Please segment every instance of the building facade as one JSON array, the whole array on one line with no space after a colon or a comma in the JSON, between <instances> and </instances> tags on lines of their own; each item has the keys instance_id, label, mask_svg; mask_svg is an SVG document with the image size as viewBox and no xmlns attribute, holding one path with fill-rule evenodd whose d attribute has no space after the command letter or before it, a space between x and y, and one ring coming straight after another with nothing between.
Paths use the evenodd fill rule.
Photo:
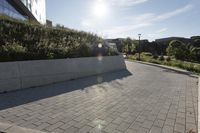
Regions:
<instances>
[{"instance_id":1,"label":"building facade","mask_svg":"<svg viewBox=\"0 0 200 133\"><path fill-rule=\"evenodd\" d=\"M46 4L45 0L0 0L0 12L1 14L5 14L11 17L15 17L14 18L26 20L26 19L33 20L34 20L42 24L46 24Z\"/></svg>"},{"instance_id":2,"label":"building facade","mask_svg":"<svg viewBox=\"0 0 200 133\"><path fill-rule=\"evenodd\" d=\"M45 24L46 22L46 5L45 0L21 0L24 4L34 16L40 23Z\"/></svg>"}]
</instances>

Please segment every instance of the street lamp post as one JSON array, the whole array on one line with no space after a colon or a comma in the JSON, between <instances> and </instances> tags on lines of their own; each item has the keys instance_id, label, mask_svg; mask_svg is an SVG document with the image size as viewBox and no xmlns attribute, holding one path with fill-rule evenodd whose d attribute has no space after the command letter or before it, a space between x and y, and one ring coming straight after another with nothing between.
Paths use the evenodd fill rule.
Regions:
<instances>
[{"instance_id":1,"label":"street lamp post","mask_svg":"<svg viewBox=\"0 0 200 133\"><path fill-rule=\"evenodd\" d=\"M140 62L140 51L141 53L140 48L140 42L141 34L138 34L139 40L139 52L138 50L139 54L139 58L138 58Z\"/></svg>"}]
</instances>

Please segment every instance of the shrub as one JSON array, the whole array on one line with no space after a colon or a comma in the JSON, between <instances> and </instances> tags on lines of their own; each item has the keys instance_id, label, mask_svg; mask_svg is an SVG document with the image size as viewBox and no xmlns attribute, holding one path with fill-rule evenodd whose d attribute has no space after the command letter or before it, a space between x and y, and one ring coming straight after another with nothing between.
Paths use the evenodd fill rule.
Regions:
<instances>
[{"instance_id":1,"label":"shrub","mask_svg":"<svg viewBox=\"0 0 200 133\"><path fill-rule=\"evenodd\" d=\"M13 43L12 45L4 45L0 46L1 47L0 50L1 48L0 53L1 57L0 59L5 60L12 61L15 57L15 60L22 60L20 59L25 58L26 54L26 48L21 45L17 43Z\"/></svg>"},{"instance_id":2,"label":"shrub","mask_svg":"<svg viewBox=\"0 0 200 133\"><path fill-rule=\"evenodd\" d=\"M136 49L137 45L137 41L136 40L132 40L132 39L128 37L127 39L126 37L126 39L122 41L122 51L127 54L132 54L136 53L137 49L136 51L137 47Z\"/></svg>"},{"instance_id":3,"label":"shrub","mask_svg":"<svg viewBox=\"0 0 200 133\"><path fill-rule=\"evenodd\" d=\"M76 48L71 51L72 56L75 57L88 57L92 56L92 53L90 47L86 44L82 44L84 45L80 45Z\"/></svg>"},{"instance_id":4,"label":"shrub","mask_svg":"<svg viewBox=\"0 0 200 133\"><path fill-rule=\"evenodd\" d=\"M171 57L169 55L166 59L167 62L171 61Z\"/></svg>"},{"instance_id":5,"label":"shrub","mask_svg":"<svg viewBox=\"0 0 200 133\"><path fill-rule=\"evenodd\" d=\"M147 56L145 56L140 59L143 61L152 63L165 65L172 66L184 69L190 71L200 73L200 64L196 63L188 62L179 60L175 60L173 57L173 61L169 55L166 59L166 61L164 61L160 60L163 57L161 56L160 56L158 61L157 59L151 58L147 58ZM133 55L127 57L129 58L127 59L138 60L138 54Z\"/></svg>"},{"instance_id":6,"label":"shrub","mask_svg":"<svg viewBox=\"0 0 200 133\"><path fill-rule=\"evenodd\" d=\"M196 72L200 73L200 65L196 64L195 66L194 64L194 68L195 72Z\"/></svg>"},{"instance_id":7,"label":"shrub","mask_svg":"<svg viewBox=\"0 0 200 133\"><path fill-rule=\"evenodd\" d=\"M152 53L148 52L142 52L142 55L147 56L152 56Z\"/></svg>"},{"instance_id":8,"label":"shrub","mask_svg":"<svg viewBox=\"0 0 200 133\"><path fill-rule=\"evenodd\" d=\"M160 61L164 61L164 57L162 56L160 56L159 59Z\"/></svg>"},{"instance_id":9,"label":"shrub","mask_svg":"<svg viewBox=\"0 0 200 133\"><path fill-rule=\"evenodd\" d=\"M168 56L173 56L177 59L184 60L188 57L187 56L189 53L188 48L187 50L186 45L181 42L177 40L174 40L170 42L168 48L167 47L167 52Z\"/></svg>"},{"instance_id":10,"label":"shrub","mask_svg":"<svg viewBox=\"0 0 200 133\"><path fill-rule=\"evenodd\" d=\"M31 60L46 59L69 58L81 57L96 56L92 51L93 45L98 44L103 42L103 39L93 34L81 31L74 30L63 27L55 27L51 28L38 24L32 23L32 22L16 20L11 18L0 15L0 45L0 61ZM107 48L103 55L107 56L114 55L118 54L111 48Z\"/></svg>"},{"instance_id":11,"label":"shrub","mask_svg":"<svg viewBox=\"0 0 200 133\"><path fill-rule=\"evenodd\" d=\"M139 57L136 57L136 60L141 61L141 57L139 60Z\"/></svg>"},{"instance_id":12,"label":"shrub","mask_svg":"<svg viewBox=\"0 0 200 133\"><path fill-rule=\"evenodd\" d=\"M153 59L158 59L158 55L153 55Z\"/></svg>"},{"instance_id":13,"label":"shrub","mask_svg":"<svg viewBox=\"0 0 200 133\"><path fill-rule=\"evenodd\" d=\"M118 55L118 52L115 50L111 48L108 48L108 52L107 50L108 54L108 56L113 56Z\"/></svg>"},{"instance_id":14,"label":"shrub","mask_svg":"<svg viewBox=\"0 0 200 133\"><path fill-rule=\"evenodd\" d=\"M158 60L152 59L148 61L151 63L160 64L160 62Z\"/></svg>"}]
</instances>

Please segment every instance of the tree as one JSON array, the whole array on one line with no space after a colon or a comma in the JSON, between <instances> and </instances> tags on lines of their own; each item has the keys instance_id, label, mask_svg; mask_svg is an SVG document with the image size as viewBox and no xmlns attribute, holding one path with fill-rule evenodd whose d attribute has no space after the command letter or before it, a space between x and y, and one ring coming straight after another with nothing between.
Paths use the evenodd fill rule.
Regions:
<instances>
[{"instance_id":1,"label":"tree","mask_svg":"<svg viewBox=\"0 0 200 133\"><path fill-rule=\"evenodd\" d=\"M199 48L195 48L194 50L195 58L196 61L200 62L200 46Z\"/></svg>"},{"instance_id":2,"label":"tree","mask_svg":"<svg viewBox=\"0 0 200 133\"><path fill-rule=\"evenodd\" d=\"M190 57L189 55L190 58L189 59L191 62L191 60L200 62L200 47L195 47L191 45L188 47L189 53Z\"/></svg>"},{"instance_id":3,"label":"tree","mask_svg":"<svg viewBox=\"0 0 200 133\"><path fill-rule=\"evenodd\" d=\"M196 40L196 39L200 39L200 36L192 36L191 39Z\"/></svg>"},{"instance_id":4,"label":"tree","mask_svg":"<svg viewBox=\"0 0 200 133\"><path fill-rule=\"evenodd\" d=\"M129 38L126 38L123 42L123 50L122 48L123 52L123 53L130 54L134 54L136 51L136 45L137 45L136 41L131 39L132 38L127 37Z\"/></svg>"},{"instance_id":5,"label":"tree","mask_svg":"<svg viewBox=\"0 0 200 133\"><path fill-rule=\"evenodd\" d=\"M173 56L177 59L184 60L188 58L189 54L189 53L188 49L187 49L185 44L177 40L174 40L170 42L168 47L167 49L167 53L169 56Z\"/></svg>"},{"instance_id":6,"label":"tree","mask_svg":"<svg viewBox=\"0 0 200 133\"><path fill-rule=\"evenodd\" d=\"M200 47L200 39L196 39L195 41L194 39L194 46L196 47Z\"/></svg>"}]
</instances>

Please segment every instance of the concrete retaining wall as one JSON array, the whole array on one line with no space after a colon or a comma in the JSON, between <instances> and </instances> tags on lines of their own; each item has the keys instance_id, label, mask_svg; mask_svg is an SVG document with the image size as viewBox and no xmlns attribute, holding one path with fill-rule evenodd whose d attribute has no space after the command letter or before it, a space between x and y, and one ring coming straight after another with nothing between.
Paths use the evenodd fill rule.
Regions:
<instances>
[{"instance_id":1,"label":"concrete retaining wall","mask_svg":"<svg viewBox=\"0 0 200 133\"><path fill-rule=\"evenodd\" d=\"M94 75L123 69L126 69L125 63L122 55L118 56L108 56L100 58L95 57L66 59L48 60L26 61L12 62L0 63L0 92L10 91L15 90L26 88L34 87L59 82L82 77Z\"/></svg>"}]
</instances>

